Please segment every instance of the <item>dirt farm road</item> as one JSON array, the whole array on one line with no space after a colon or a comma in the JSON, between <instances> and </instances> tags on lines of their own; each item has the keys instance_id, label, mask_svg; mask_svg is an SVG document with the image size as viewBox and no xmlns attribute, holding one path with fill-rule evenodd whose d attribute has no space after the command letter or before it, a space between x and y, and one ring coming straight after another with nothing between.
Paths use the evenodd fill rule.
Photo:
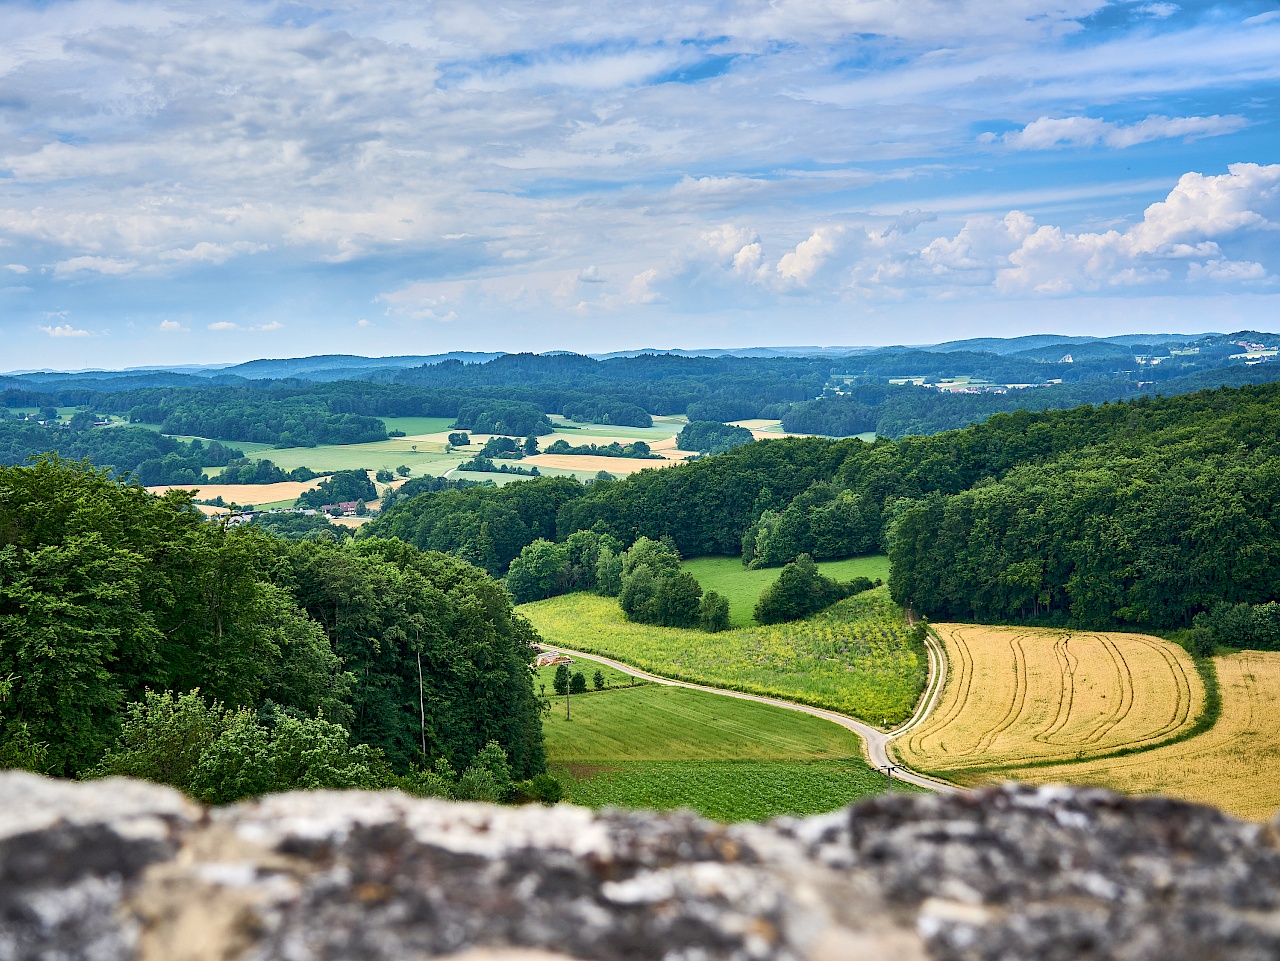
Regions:
<instances>
[{"instance_id":1,"label":"dirt farm road","mask_svg":"<svg viewBox=\"0 0 1280 961\"><path fill-rule=\"evenodd\" d=\"M866 757L872 766L881 769L890 764L895 765L894 778L941 793L966 793L963 788L922 775L898 765L890 751L892 741L921 722L933 708L944 686L946 677L946 659L939 642L930 632L925 638L929 662L929 676L927 685L914 714L903 726L891 731L885 732L848 715L799 703L667 678L647 672L608 657L574 650L558 645L540 645L540 649L559 651L567 655L600 662L626 674L658 684L691 689L755 702L804 713L831 721L859 735L863 743Z\"/></svg>"}]
</instances>

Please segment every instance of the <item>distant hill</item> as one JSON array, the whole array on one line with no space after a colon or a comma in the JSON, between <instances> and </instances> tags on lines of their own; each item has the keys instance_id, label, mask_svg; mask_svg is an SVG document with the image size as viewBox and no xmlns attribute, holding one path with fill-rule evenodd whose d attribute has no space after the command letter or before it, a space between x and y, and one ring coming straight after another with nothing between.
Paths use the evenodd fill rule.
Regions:
<instances>
[{"instance_id":1,"label":"distant hill","mask_svg":"<svg viewBox=\"0 0 1280 961\"><path fill-rule=\"evenodd\" d=\"M1191 334L1130 334L1107 337L1075 336L1048 334L1036 334L1010 338L977 338L945 342L927 347L930 351L940 353L960 351L984 352L1000 355L1021 355L1029 351L1038 351L1053 345L1070 345L1087 343L1106 343L1123 346L1144 345L1180 344L1220 335L1209 333Z\"/></svg>"},{"instance_id":2,"label":"distant hill","mask_svg":"<svg viewBox=\"0 0 1280 961\"><path fill-rule=\"evenodd\" d=\"M300 378L325 381L347 379L356 373L365 374L371 370L412 368L454 360L466 363L482 363L500 356L504 352L476 352L458 351L433 355L410 355L383 357L367 357L356 355L319 355L299 358L255 360L221 369L216 373L233 375L251 379Z\"/></svg>"},{"instance_id":3,"label":"distant hill","mask_svg":"<svg viewBox=\"0 0 1280 961\"><path fill-rule=\"evenodd\" d=\"M668 349L646 348L587 355L598 360L607 360L621 358L630 358L647 354L664 354L687 357L721 357L726 356L751 358L798 357L839 357L862 353L875 349L864 346L838 346L830 347L808 346L777 347L716 348L698 349Z\"/></svg>"}]
</instances>

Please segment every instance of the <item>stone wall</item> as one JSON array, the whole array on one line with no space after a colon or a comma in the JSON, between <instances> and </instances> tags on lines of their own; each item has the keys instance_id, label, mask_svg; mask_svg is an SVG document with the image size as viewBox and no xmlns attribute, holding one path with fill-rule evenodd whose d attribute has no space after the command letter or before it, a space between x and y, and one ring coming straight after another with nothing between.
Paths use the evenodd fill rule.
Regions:
<instances>
[{"instance_id":1,"label":"stone wall","mask_svg":"<svg viewBox=\"0 0 1280 961\"><path fill-rule=\"evenodd\" d=\"M1280 957L1280 858L1276 827L1238 822L1211 809L1160 799L1128 799L1094 790L1002 788L965 796L894 796L818 818L724 827L685 814L601 813L566 806L512 808L414 799L394 793L293 793L221 809L202 809L170 789L120 779L76 784L9 771L0 775L0 961L280 959L286 961L434 958L591 961L751 959L1000 959L1116 958L1124 961Z\"/></svg>"}]
</instances>

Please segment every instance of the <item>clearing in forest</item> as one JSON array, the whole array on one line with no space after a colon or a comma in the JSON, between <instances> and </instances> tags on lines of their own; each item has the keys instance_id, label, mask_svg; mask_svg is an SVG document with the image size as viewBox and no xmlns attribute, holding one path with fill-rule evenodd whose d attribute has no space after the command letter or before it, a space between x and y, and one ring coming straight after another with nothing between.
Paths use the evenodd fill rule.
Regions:
<instances>
[{"instance_id":1,"label":"clearing in forest","mask_svg":"<svg viewBox=\"0 0 1280 961\"><path fill-rule=\"evenodd\" d=\"M1130 793L1158 792L1218 807L1240 817L1260 820L1272 818L1280 807L1280 728L1275 719L1276 704L1280 703L1280 652L1244 651L1214 658L1222 707L1217 722L1207 731L1192 738L1132 755L1063 766L1042 767L1012 772L1021 780L1039 782L1068 781L1098 785Z\"/></svg>"},{"instance_id":2,"label":"clearing in forest","mask_svg":"<svg viewBox=\"0 0 1280 961\"><path fill-rule=\"evenodd\" d=\"M520 606L519 611L532 622L546 643L614 658L667 677L790 700L857 716L876 724L899 722L909 717L927 679L927 660L922 644L912 640L902 612L882 587L851 597L806 620L764 627L756 626L715 633L627 622L616 599L585 593L570 594Z\"/></svg>"},{"instance_id":3,"label":"clearing in forest","mask_svg":"<svg viewBox=\"0 0 1280 961\"><path fill-rule=\"evenodd\" d=\"M1135 634L942 624L934 626L945 645L949 662L946 686L937 706L923 723L895 742L895 750L905 764L967 784L997 776L1009 776L1024 764L1050 760L1075 761L1152 747L1189 728L1204 709L1204 686L1191 658L1181 647L1159 638Z\"/></svg>"},{"instance_id":4,"label":"clearing in forest","mask_svg":"<svg viewBox=\"0 0 1280 961\"><path fill-rule=\"evenodd\" d=\"M730 604L731 622L734 627L744 627L755 624L753 610L762 592L776 580L781 573L782 567L747 569L737 557L710 556L687 560L682 563L682 568L692 574L705 591L713 590L726 597ZM817 562L819 573L836 580L847 581L859 576L887 581L889 577L889 559L883 555L869 555L839 560Z\"/></svg>"}]
</instances>

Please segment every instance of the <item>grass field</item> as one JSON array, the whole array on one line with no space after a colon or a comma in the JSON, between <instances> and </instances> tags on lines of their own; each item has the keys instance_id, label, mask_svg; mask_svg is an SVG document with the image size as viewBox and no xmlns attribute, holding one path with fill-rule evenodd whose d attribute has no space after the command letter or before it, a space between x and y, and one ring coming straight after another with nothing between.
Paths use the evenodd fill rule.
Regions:
<instances>
[{"instance_id":1,"label":"grass field","mask_svg":"<svg viewBox=\"0 0 1280 961\"><path fill-rule=\"evenodd\" d=\"M876 724L893 724L909 716L926 680L927 665L923 649L910 641L901 610L889 600L886 587L847 599L811 619L781 625L735 629L717 634L636 624L626 621L615 599L580 592L520 606L519 610L532 622L547 643L617 658L657 674L796 701L855 715Z\"/></svg>"},{"instance_id":2,"label":"grass field","mask_svg":"<svg viewBox=\"0 0 1280 961\"><path fill-rule=\"evenodd\" d=\"M448 417L419 417L380 417L388 432L395 431L402 431L409 436L418 436L450 431L454 422L454 418Z\"/></svg>"},{"instance_id":3,"label":"grass field","mask_svg":"<svg viewBox=\"0 0 1280 961\"><path fill-rule=\"evenodd\" d=\"M784 814L821 813L884 790L884 778L864 762L858 736L835 724L806 714L704 692L649 683L626 686L626 676L590 659L580 659L571 667L589 676L598 668L611 677L609 689L571 697L571 719L565 720L564 697L555 698L543 723L549 764L566 785L569 801L594 807L611 806L663 809L686 807L722 821L753 820ZM551 667L539 671L550 690Z\"/></svg>"},{"instance_id":4,"label":"grass field","mask_svg":"<svg viewBox=\"0 0 1280 961\"><path fill-rule=\"evenodd\" d=\"M1018 779L1040 783L1064 781L1098 785L1130 793L1157 792L1216 806L1235 815L1256 820L1270 819L1280 808L1280 726L1276 722L1276 705L1280 703L1280 653L1247 651L1214 658L1222 707L1217 722L1207 731L1192 738L1132 755L1068 765L1034 768L1012 772Z\"/></svg>"},{"instance_id":5,"label":"grass field","mask_svg":"<svg viewBox=\"0 0 1280 961\"><path fill-rule=\"evenodd\" d=\"M753 608L761 593L778 578L781 568L747 570L738 558L726 557L704 557L685 561L682 566L694 576L705 590L714 590L729 599L732 624L737 628L754 624ZM858 576L887 581L889 574L889 559L881 554L863 557L818 563L818 569L826 576L845 581Z\"/></svg>"},{"instance_id":6,"label":"grass field","mask_svg":"<svg viewBox=\"0 0 1280 961\"><path fill-rule=\"evenodd\" d=\"M727 822L761 820L782 815L804 815L825 813L861 799L885 792L885 777L860 760L837 761L767 762L634 762L617 765L582 766L556 770L567 785L570 802L589 807L626 807L662 810L688 808L716 821ZM894 780L893 792L921 790Z\"/></svg>"},{"instance_id":7,"label":"grass field","mask_svg":"<svg viewBox=\"0 0 1280 961\"><path fill-rule=\"evenodd\" d=\"M894 744L904 763L964 783L975 783L995 775L1006 776L1029 761L1076 760L1153 746L1192 726L1204 707L1206 691L1192 661L1181 647L1155 637L1134 634L1077 632L1042 629L939 624L934 627L946 646L949 664L947 682L940 701L926 721Z\"/></svg>"}]
</instances>

